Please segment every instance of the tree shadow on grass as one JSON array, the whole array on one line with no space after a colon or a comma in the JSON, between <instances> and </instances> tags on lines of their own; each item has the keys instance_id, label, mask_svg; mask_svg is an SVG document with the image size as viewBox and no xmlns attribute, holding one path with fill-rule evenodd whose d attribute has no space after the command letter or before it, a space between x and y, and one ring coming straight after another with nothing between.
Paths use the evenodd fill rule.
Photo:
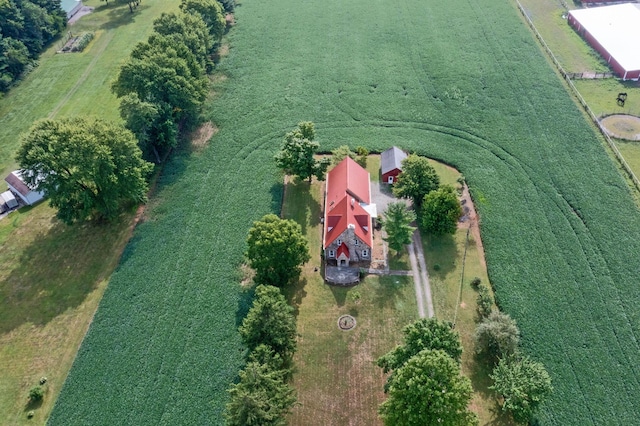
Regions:
<instances>
[{"instance_id":1,"label":"tree shadow on grass","mask_svg":"<svg viewBox=\"0 0 640 426\"><path fill-rule=\"evenodd\" d=\"M275 182L271 187L269 191L271 196L271 211L278 215L281 215L282 211L284 197L285 185L281 182Z\"/></svg>"},{"instance_id":2,"label":"tree shadow on grass","mask_svg":"<svg viewBox=\"0 0 640 426\"><path fill-rule=\"evenodd\" d=\"M406 286L410 284L411 279L407 276L396 276L384 275L379 277L379 285L376 285L373 294L373 302L376 307L380 309L387 308L394 308L398 302L398 298L404 297L404 290Z\"/></svg>"},{"instance_id":3,"label":"tree shadow on grass","mask_svg":"<svg viewBox=\"0 0 640 426\"><path fill-rule=\"evenodd\" d=\"M425 260L430 274L439 279L444 280L448 274L455 270L456 266L455 261L458 256L458 249L456 241L453 235L447 234L448 235L437 236L421 234L425 253Z\"/></svg>"},{"instance_id":4,"label":"tree shadow on grass","mask_svg":"<svg viewBox=\"0 0 640 426\"><path fill-rule=\"evenodd\" d=\"M322 216L322 206L314 199L313 195L310 191L311 187L308 182L296 178L292 181L287 182L284 186L284 193L286 193L287 203L287 209L281 212L284 218L295 220L301 226L303 235L306 235L308 226L313 226L317 224Z\"/></svg>"},{"instance_id":5,"label":"tree shadow on grass","mask_svg":"<svg viewBox=\"0 0 640 426\"><path fill-rule=\"evenodd\" d=\"M131 13L128 5L116 3L112 0L114 5L109 4L110 11L105 14L108 16L108 21L102 24L100 28L107 30L113 29L130 24L135 22L139 14L144 13L144 9L148 7L146 4L142 3Z\"/></svg>"},{"instance_id":6,"label":"tree shadow on grass","mask_svg":"<svg viewBox=\"0 0 640 426\"><path fill-rule=\"evenodd\" d=\"M8 236L16 241L5 243L5 250L14 250L17 254L15 259L6 259L3 267L11 269L3 277L0 288L0 333L5 333L26 323L42 326L67 310L79 306L96 287L99 282L107 278L117 258L105 259L105 253L113 253L123 235L127 230L130 218L119 218L118 223L106 224L84 223L71 226L65 225L53 218L53 225L45 231L40 232L23 248L19 246L20 235ZM43 226L43 223L25 223L24 226Z\"/></svg>"},{"instance_id":7,"label":"tree shadow on grass","mask_svg":"<svg viewBox=\"0 0 640 426\"><path fill-rule=\"evenodd\" d=\"M486 355L475 355L475 361L472 365L472 369L468 375L469 379L471 380L474 391L479 394L482 398L494 402L489 408L492 420L485 424L490 425L502 426L509 425L515 425L510 415L503 411L499 404L496 392L488 388L492 385L492 381L489 375L493 369L490 362Z\"/></svg>"},{"instance_id":8,"label":"tree shadow on grass","mask_svg":"<svg viewBox=\"0 0 640 426\"><path fill-rule=\"evenodd\" d=\"M43 405L44 399L45 397L46 399L46 392L45 395L42 399L35 401L28 399L23 410L25 413L30 411L34 411L38 409Z\"/></svg>"},{"instance_id":9,"label":"tree shadow on grass","mask_svg":"<svg viewBox=\"0 0 640 426\"><path fill-rule=\"evenodd\" d=\"M297 318L299 314L299 308L307 294L307 292L305 288L308 282L307 278L303 278L299 279L294 283L281 288L281 290L287 301L289 305L294 308L293 315Z\"/></svg>"}]
</instances>

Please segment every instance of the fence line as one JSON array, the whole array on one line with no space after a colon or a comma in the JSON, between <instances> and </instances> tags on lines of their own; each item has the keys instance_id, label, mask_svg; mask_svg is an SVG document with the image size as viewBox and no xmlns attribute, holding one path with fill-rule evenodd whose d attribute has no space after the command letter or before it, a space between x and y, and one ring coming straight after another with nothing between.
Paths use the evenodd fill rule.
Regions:
<instances>
[{"instance_id":1,"label":"fence line","mask_svg":"<svg viewBox=\"0 0 640 426\"><path fill-rule=\"evenodd\" d=\"M622 167L628 175L634 184L636 190L640 192L640 181L633 172L628 164L607 132L600 123L597 117L590 108L571 80L570 74L565 71L539 32L521 4L519 0L515 0L519 9L537 38L559 71L586 112L600 131Z\"/></svg>"},{"instance_id":2,"label":"fence line","mask_svg":"<svg viewBox=\"0 0 640 426\"><path fill-rule=\"evenodd\" d=\"M453 326L455 327L457 319L457 315L459 307L461 303L461 299L462 291L464 283L464 275L466 259L467 251L469 244L469 237L470 231L472 224L469 219L469 225L467 229L465 240L465 245L462 264L462 268L460 280L460 285L454 313Z\"/></svg>"}]
</instances>

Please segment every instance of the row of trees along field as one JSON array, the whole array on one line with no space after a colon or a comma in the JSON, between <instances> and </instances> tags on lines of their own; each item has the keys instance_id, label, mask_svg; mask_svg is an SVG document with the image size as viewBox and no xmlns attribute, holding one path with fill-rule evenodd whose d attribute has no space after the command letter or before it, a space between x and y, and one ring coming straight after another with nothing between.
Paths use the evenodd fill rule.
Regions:
<instances>
[{"instance_id":1,"label":"row of trees along field","mask_svg":"<svg viewBox=\"0 0 640 426\"><path fill-rule=\"evenodd\" d=\"M301 265L310 259L307 241L303 235L300 225L291 220L284 220L273 214L269 214L253 224L247 239L248 247L246 256L255 273L254 281L259 284L256 289L253 304L239 328L240 335L248 350L246 366L239 374L239 381L229 388L230 400L226 408L226 424L235 426L258 425L282 425L296 400L295 391L289 383L292 372L292 362L296 347L296 323L293 311L278 287L286 285L299 277Z\"/></svg>"},{"instance_id":2,"label":"row of trees along field","mask_svg":"<svg viewBox=\"0 0 640 426\"><path fill-rule=\"evenodd\" d=\"M516 423L528 423L532 421L538 407L552 391L551 379L543 364L521 354L519 350L520 332L516 323L510 316L493 308L494 301L488 288L479 278L474 278L471 284L478 292L477 302L479 322L474 337L478 362L486 362L493 371L490 377L493 382L492 389L502 396L502 404L503 410L511 414Z\"/></svg>"},{"instance_id":3,"label":"row of trees along field","mask_svg":"<svg viewBox=\"0 0 640 426\"><path fill-rule=\"evenodd\" d=\"M65 12L61 9L60 0L1 0L0 5L0 93L5 92L19 80L24 73L28 71L37 64L38 55L48 43L64 30L67 22Z\"/></svg>"},{"instance_id":4,"label":"row of trees along field","mask_svg":"<svg viewBox=\"0 0 640 426\"><path fill-rule=\"evenodd\" d=\"M462 350L459 334L454 330L452 324L432 318L425 318L408 325L403 329L404 337L404 344L398 346L377 360L377 365L383 369L385 373L391 373L388 377L384 389L388 396L387 400L380 405L379 412L386 425L404 425L408 426L429 425L478 425L477 416L468 409L473 392L470 380L461 374L460 366Z\"/></svg>"},{"instance_id":5,"label":"row of trees along field","mask_svg":"<svg viewBox=\"0 0 640 426\"><path fill-rule=\"evenodd\" d=\"M47 119L36 123L22 139L22 145L16 157L28 184L36 186L50 198L50 204L58 209L57 217L68 224L88 219L114 219L124 205L143 202L148 188L146 179L153 167L147 160L154 160L158 163L176 145L181 127L197 123L201 106L209 91L208 73L213 67L211 55L217 47L226 27L223 7L215 0L181 0L181 14L164 14L154 22L153 32L146 42L142 42L135 46L128 61L122 67L112 86L114 93L121 99L120 112L125 122L125 127L98 119L79 118L56 120Z\"/></svg>"}]
</instances>

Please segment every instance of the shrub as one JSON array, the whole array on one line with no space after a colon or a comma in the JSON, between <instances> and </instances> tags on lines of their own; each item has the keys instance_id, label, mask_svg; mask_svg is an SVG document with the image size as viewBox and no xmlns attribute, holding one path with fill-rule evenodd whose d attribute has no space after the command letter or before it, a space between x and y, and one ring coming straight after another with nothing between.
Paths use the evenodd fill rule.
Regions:
<instances>
[{"instance_id":1,"label":"shrub","mask_svg":"<svg viewBox=\"0 0 640 426\"><path fill-rule=\"evenodd\" d=\"M29 398L31 402L36 402L42 400L44 395L44 391L42 387L40 386L35 386L30 389L29 394Z\"/></svg>"},{"instance_id":2,"label":"shrub","mask_svg":"<svg viewBox=\"0 0 640 426\"><path fill-rule=\"evenodd\" d=\"M478 287L477 307L480 317L483 318L488 317L491 313L493 309L494 300L487 286L481 283Z\"/></svg>"},{"instance_id":3,"label":"shrub","mask_svg":"<svg viewBox=\"0 0 640 426\"><path fill-rule=\"evenodd\" d=\"M484 318L477 328L475 334L476 352L479 354L486 354L494 363L503 358L516 354L520 339L520 332L515 321L507 314L497 311L493 311L488 317Z\"/></svg>"},{"instance_id":4,"label":"shrub","mask_svg":"<svg viewBox=\"0 0 640 426\"><path fill-rule=\"evenodd\" d=\"M481 278L477 277L473 277L475 278L471 281L471 286L476 290L478 290L481 283Z\"/></svg>"}]
</instances>

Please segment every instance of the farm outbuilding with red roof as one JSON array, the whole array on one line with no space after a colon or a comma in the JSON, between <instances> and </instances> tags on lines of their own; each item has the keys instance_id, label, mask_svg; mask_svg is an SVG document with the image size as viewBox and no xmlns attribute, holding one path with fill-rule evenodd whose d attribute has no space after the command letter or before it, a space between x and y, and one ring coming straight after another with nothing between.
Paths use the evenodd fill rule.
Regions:
<instances>
[{"instance_id":1,"label":"farm outbuilding with red roof","mask_svg":"<svg viewBox=\"0 0 640 426\"><path fill-rule=\"evenodd\" d=\"M381 153L381 168L382 182L392 184L396 182L398 176L402 171L402 161L407 157L407 153L394 146Z\"/></svg>"},{"instance_id":2,"label":"farm outbuilding with red roof","mask_svg":"<svg viewBox=\"0 0 640 426\"><path fill-rule=\"evenodd\" d=\"M324 253L328 264L338 266L349 266L355 264L368 264L371 260L371 251L373 243L373 218L377 215L375 205L371 203L370 178L369 173L348 156L341 162L328 172L326 183L323 243Z\"/></svg>"},{"instance_id":3,"label":"farm outbuilding with red roof","mask_svg":"<svg viewBox=\"0 0 640 426\"><path fill-rule=\"evenodd\" d=\"M568 15L568 22L607 62L618 76L624 80L638 80L640 76L640 50L637 45L640 38L640 4L632 3L625 3L570 11Z\"/></svg>"}]
</instances>

